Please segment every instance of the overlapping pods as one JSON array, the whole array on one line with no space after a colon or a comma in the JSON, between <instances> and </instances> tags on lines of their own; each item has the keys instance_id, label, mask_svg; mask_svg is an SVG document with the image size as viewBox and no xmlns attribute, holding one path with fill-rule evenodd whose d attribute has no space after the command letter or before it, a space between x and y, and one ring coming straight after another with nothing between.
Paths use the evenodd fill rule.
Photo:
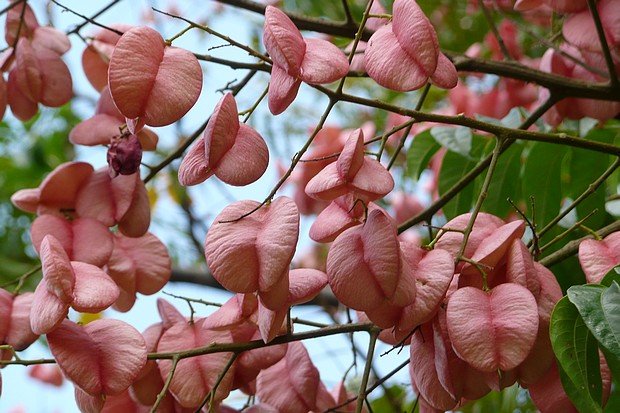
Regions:
<instances>
[{"instance_id":1,"label":"overlapping pods","mask_svg":"<svg viewBox=\"0 0 620 413\"><path fill-rule=\"evenodd\" d=\"M371 37L365 50L365 68L371 78L384 87L399 91L408 91L418 89L425 85L429 80L436 85L443 88L452 88L456 86L458 79L456 69L450 60L440 51L437 37L434 27L414 0L396 0L393 6L392 23L381 27Z\"/></svg>"},{"instance_id":2,"label":"overlapping pods","mask_svg":"<svg viewBox=\"0 0 620 413\"><path fill-rule=\"evenodd\" d=\"M202 137L194 144L181 163L178 174L180 183L187 186L199 184L214 175L224 182L237 186L248 185L261 177L267 168L269 160L269 154L268 149L262 137L252 128L244 123L239 123L236 103L232 94L226 93L218 103L213 112Z\"/></svg>"},{"instance_id":3,"label":"overlapping pods","mask_svg":"<svg viewBox=\"0 0 620 413\"><path fill-rule=\"evenodd\" d=\"M381 198L390 192L394 186L394 181L388 170L375 159L364 156L364 137L362 129L356 129L349 136L337 161L328 165L310 180L306 186L305 191L311 197L323 200L332 200L348 193L353 193L356 197L366 201L371 201Z\"/></svg>"},{"instance_id":4,"label":"overlapping pods","mask_svg":"<svg viewBox=\"0 0 620 413\"><path fill-rule=\"evenodd\" d=\"M104 310L113 304L119 296L119 289L111 278L99 268L93 265L76 261L70 261L61 243L51 235L46 235L40 246L40 252L43 276L35 291L30 318L30 324L33 332L37 334L43 334L51 332L58 328L68 314L69 306L80 312L96 313Z\"/></svg>"},{"instance_id":5,"label":"overlapping pods","mask_svg":"<svg viewBox=\"0 0 620 413\"><path fill-rule=\"evenodd\" d=\"M146 26L140 26L126 31L117 41L109 62L108 81L111 94L117 109L127 118L151 126L163 126L173 123L185 115L191 108L199 97L202 87L202 71L196 58L191 52L179 48L168 46L158 32Z\"/></svg>"},{"instance_id":6,"label":"overlapping pods","mask_svg":"<svg viewBox=\"0 0 620 413\"><path fill-rule=\"evenodd\" d=\"M299 232L299 213L293 200L280 196L267 205L260 207L258 202L248 200L236 202L228 206L217 216L208 233L205 243L205 254L207 263L214 277L228 290L240 293L258 292L261 301L268 309L277 310L285 306L289 292L289 281L288 276L289 266L296 248Z\"/></svg>"},{"instance_id":7,"label":"overlapping pods","mask_svg":"<svg viewBox=\"0 0 620 413\"><path fill-rule=\"evenodd\" d=\"M285 13L273 6L266 6L265 15L263 42L273 62L269 90L268 102L271 113L277 115L283 112L292 102L295 98L302 81L311 84L321 84L333 82L343 77L348 73L349 66L346 56L334 45L322 39L304 39L298 29Z\"/></svg>"}]
</instances>

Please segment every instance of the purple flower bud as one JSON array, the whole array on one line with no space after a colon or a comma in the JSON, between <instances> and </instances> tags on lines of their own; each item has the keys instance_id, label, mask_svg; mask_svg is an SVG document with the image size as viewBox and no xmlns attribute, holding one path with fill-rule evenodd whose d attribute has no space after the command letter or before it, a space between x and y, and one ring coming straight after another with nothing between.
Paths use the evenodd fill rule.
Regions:
<instances>
[{"instance_id":1,"label":"purple flower bud","mask_svg":"<svg viewBox=\"0 0 620 413\"><path fill-rule=\"evenodd\" d=\"M115 177L120 174L123 175L130 175L134 173L139 169L142 156L142 147L136 135L128 133L121 134L123 135L113 137L107 153L107 161L109 165L109 173L111 177Z\"/></svg>"}]
</instances>

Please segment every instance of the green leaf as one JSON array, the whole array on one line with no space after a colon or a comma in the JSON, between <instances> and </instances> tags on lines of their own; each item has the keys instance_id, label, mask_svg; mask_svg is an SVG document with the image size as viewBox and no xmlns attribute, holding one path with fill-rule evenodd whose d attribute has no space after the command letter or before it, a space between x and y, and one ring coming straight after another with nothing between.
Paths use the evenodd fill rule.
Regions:
<instances>
[{"instance_id":1,"label":"green leaf","mask_svg":"<svg viewBox=\"0 0 620 413\"><path fill-rule=\"evenodd\" d=\"M612 282L616 281L616 282L620 283L620 266L617 266L609 271L605 276L600 283L600 284L608 287L611 286Z\"/></svg>"},{"instance_id":2,"label":"green leaf","mask_svg":"<svg viewBox=\"0 0 620 413\"><path fill-rule=\"evenodd\" d=\"M570 182L565 189L568 196L575 199L588 189L590 185L602 175L608 167L610 160L610 155L583 149L571 148L569 168ZM604 225L606 217L605 204L606 192L605 185L601 185L597 190L582 201L576 208L578 220L584 218L589 214L596 209L598 211L588 219L585 224L591 227L599 227ZM598 129L593 129L587 134L586 139L604 143L612 143L615 132ZM585 121L581 120L580 125Z\"/></svg>"},{"instance_id":3,"label":"green leaf","mask_svg":"<svg viewBox=\"0 0 620 413\"><path fill-rule=\"evenodd\" d=\"M467 157L472 149L472 134L470 129L462 126L454 127L437 126L432 128L430 131L431 135L437 143L451 151Z\"/></svg>"},{"instance_id":4,"label":"green leaf","mask_svg":"<svg viewBox=\"0 0 620 413\"><path fill-rule=\"evenodd\" d=\"M611 326L602 299L607 290L614 287L605 287L601 285L590 285L571 286L568 290L569 300L576 306L583 320L590 331L601 345L607 349L612 355L620 360L620 316L615 320L616 324L616 330L614 331ZM620 301L615 304L615 311L620 310ZM611 285L618 287L615 283ZM620 300L620 296L616 299ZM607 305L613 307L613 305Z\"/></svg>"},{"instance_id":5,"label":"green leaf","mask_svg":"<svg viewBox=\"0 0 620 413\"><path fill-rule=\"evenodd\" d=\"M563 197L561 190L561 164L566 151L564 147L545 143L536 142L532 146L528 154L525 162L522 180L523 186L523 195L526 199L534 195L535 201L536 223L537 227L542 228L545 224L549 222L559 213Z\"/></svg>"},{"instance_id":6,"label":"green leaf","mask_svg":"<svg viewBox=\"0 0 620 413\"><path fill-rule=\"evenodd\" d=\"M475 167L481 158L484 152L484 147L489 140L480 136L473 135L472 152L466 157L455 152L448 151L444 157L439 175L439 192L441 196L446 192L464 176L468 172ZM475 181L470 183L464 188L449 202L445 205L442 209L448 220L456 216L470 211L474 197Z\"/></svg>"},{"instance_id":7,"label":"green leaf","mask_svg":"<svg viewBox=\"0 0 620 413\"><path fill-rule=\"evenodd\" d=\"M569 301L568 297L564 297L556 305L551 316L550 333L552 346L560 367L562 382L565 390L570 399L580 412L602 412L601 402L602 398L602 383L597 345L595 339L581 317L577 308Z\"/></svg>"},{"instance_id":8,"label":"green leaf","mask_svg":"<svg viewBox=\"0 0 620 413\"><path fill-rule=\"evenodd\" d=\"M504 218L513 210L506 198L510 198L517 203L520 197L520 182L521 156L524 146L518 143L513 143L511 147L501 154L494 173L491 182L482 210Z\"/></svg>"},{"instance_id":9,"label":"green leaf","mask_svg":"<svg viewBox=\"0 0 620 413\"><path fill-rule=\"evenodd\" d=\"M620 359L620 288L617 282L614 281L602 294L601 299L601 304L605 319L610 329L612 335L609 339L615 343L615 347L611 348L606 345L607 348L614 353L614 355Z\"/></svg>"},{"instance_id":10,"label":"green leaf","mask_svg":"<svg viewBox=\"0 0 620 413\"><path fill-rule=\"evenodd\" d=\"M415 180L417 181L423 171L427 168L431 158L440 149L440 145L433 139L429 130L427 130L415 136L407 152L407 174Z\"/></svg>"}]
</instances>

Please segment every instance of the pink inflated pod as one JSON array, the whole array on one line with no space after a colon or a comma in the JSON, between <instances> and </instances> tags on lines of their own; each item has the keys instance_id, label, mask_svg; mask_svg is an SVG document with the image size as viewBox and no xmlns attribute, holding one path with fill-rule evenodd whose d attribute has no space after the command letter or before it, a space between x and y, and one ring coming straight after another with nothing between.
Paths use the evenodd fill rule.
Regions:
<instances>
[{"instance_id":1,"label":"pink inflated pod","mask_svg":"<svg viewBox=\"0 0 620 413\"><path fill-rule=\"evenodd\" d=\"M25 293L18 295L14 295L3 289L0 289L0 344L10 345L15 351L22 351L31 345L39 336L32 331L30 325L30 312L34 298L33 293ZM7 357L12 357L11 353L4 350L0 350L0 359Z\"/></svg>"},{"instance_id":2,"label":"pink inflated pod","mask_svg":"<svg viewBox=\"0 0 620 413\"><path fill-rule=\"evenodd\" d=\"M460 270L459 286L474 286L482 289L483 281L483 277L482 270L486 275L487 283L494 286L494 278L498 276L494 270L506 261L508 251L513 241L518 240L523 236L525 229L525 221L518 220L503 225L492 232L489 237L482 239L473 254L469 258L478 264L478 266L469 263L465 263Z\"/></svg>"},{"instance_id":3,"label":"pink inflated pod","mask_svg":"<svg viewBox=\"0 0 620 413\"><path fill-rule=\"evenodd\" d=\"M41 243L46 236L51 235L60 243L70 260L83 262L101 267L107 263L112 253L113 247L113 236L107 227L97 220L90 218L78 218L70 220L54 215L41 215L34 220L30 229L30 235L35 251L40 254Z\"/></svg>"},{"instance_id":4,"label":"pink inflated pod","mask_svg":"<svg viewBox=\"0 0 620 413\"><path fill-rule=\"evenodd\" d=\"M416 298L413 303L403 308L401 318L397 328L403 333L407 333L416 326L428 322L433 318L443 302L454 274L454 261L451 255L445 250L437 249L429 251L409 242L401 242L401 248L404 258L408 262L410 270L415 275L416 289Z\"/></svg>"},{"instance_id":5,"label":"pink inflated pod","mask_svg":"<svg viewBox=\"0 0 620 413\"><path fill-rule=\"evenodd\" d=\"M197 140L183 159L179 168L179 181L184 187L199 184L214 175L223 182L236 186L242 186L247 185L259 179L263 174L268 166L269 158L268 148L260 134L246 124L239 122L236 102L232 94L228 93L221 98L210 118L202 137Z\"/></svg>"},{"instance_id":6,"label":"pink inflated pod","mask_svg":"<svg viewBox=\"0 0 620 413\"><path fill-rule=\"evenodd\" d=\"M39 102L46 106L59 107L69 101L72 96L72 78L66 65L60 57L72 47L66 33L49 26L40 26L30 6L24 3L8 9L5 25L5 39L10 46L8 60L3 59L2 71L10 69L8 89L8 103L11 107L13 114L22 121L30 119L37 113Z\"/></svg>"},{"instance_id":7,"label":"pink inflated pod","mask_svg":"<svg viewBox=\"0 0 620 413\"><path fill-rule=\"evenodd\" d=\"M562 33L565 40L580 49L591 52L603 53L594 20L588 8L585 9L568 17L562 27ZM620 13L617 2L613 0L600 0L596 5L607 43L611 50L612 54L616 59L616 63L620 63L619 55L620 49Z\"/></svg>"},{"instance_id":8,"label":"pink inflated pod","mask_svg":"<svg viewBox=\"0 0 620 413\"><path fill-rule=\"evenodd\" d=\"M302 81L311 84L323 84L333 82L345 76L350 68L346 57L342 51L328 41L316 38L304 39L298 29L286 14L274 6L268 6L265 10L265 18L263 38L263 43L273 62L268 94L268 105L272 114L277 115L283 112L292 103L296 96Z\"/></svg>"},{"instance_id":9,"label":"pink inflated pod","mask_svg":"<svg viewBox=\"0 0 620 413\"><path fill-rule=\"evenodd\" d=\"M108 145L113 137L121 134L121 129L127 122L126 118L120 113L114 104L108 87L106 86L101 90L101 94L97 103L95 114L91 117L77 124L71 131L69 135L70 141L75 144L90 146L101 145ZM155 150L158 140L158 135L148 128L143 128L137 132L137 137L143 150L148 151Z\"/></svg>"},{"instance_id":10,"label":"pink inflated pod","mask_svg":"<svg viewBox=\"0 0 620 413\"><path fill-rule=\"evenodd\" d=\"M58 53L45 47L39 48L27 38L21 37L17 43L15 50L15 61L11 71L15 76L15 83L20 92L29 100L34 103L39 103L49 107L60 107L69 101L73 95L71 75L68 68Z\"/></svg>"},{"instance_id":11,"label":"pink inflated pod","mask_svg":"<svg viewBox=\"0 0 620 413\"><path fill-rule=\"evenodd\" d=\"M436 33L430 21L414 0L395 0L393 7L392 23L381 27L371 37L365 50L365 68L371 78L384 87L399 91L409 91L421 88L429 81L442 88L453 88L458 82L456 69L450 60L440 51Z\"/></svg>"},{"instance_id":12,"label":"pink inflated pod","mask_svg":"<svg viewBox=\"0 0 620 413\"><path fill-rule=\"evenodd\" d=\"M35 213L39 215L47 214L64 215L72 212L75 208L77 196L79 191L88 180L93 172L93 168L89 163L73 161L61 164L51 171L41 183L38 188L27 189L23 189L16 192L11 196L11 202L18 208L26 212Z\"/></svg>"},{"instance_id":13,"label":"pink inflated pod","mask_svg":"<svg viewBox=\"0 0 620 413\"><path fill-rule=\"evenodd\" d=\"M521 239L514 238L506 253L506 268L504 277L506 282L519 284L529 289L538 302L539 295L541 291L541 283L535 263L527 247Z\"/></svg>"},{"instance_id":14,"label":"pink inflated pod","mask_svg":"<svg viewBox=\"0 0 620 413\"><path fill-rule=\"evenodd\" d=\"M301 161L293 171L288 181L295 185L295 190L294 199L301 213L305 215L320 213L327 205L326 201L317 200L309 196L305 192L305 188L308 182L325 167L336 160L343 147L346 138L343 134L341 128L334 126L324 126L316 135L307 153L303 156ZM286 172L285 168L282 173Z\"/></svg>"},{"instance_id":15,"label":"pink inflated pod","mask_svg":"<svg viewBox=\"0 0 620 413\"><path fill-rule=\"evenodd\" d=\"M208 233L205 243L205 255L207 263L214 277L228 290L239 293L250 293L257 292L264 306L273 310L280 310L285 304L288 296L289 286L288 274L289 266L295 251L299 233L299 213L293 201L287 197L280 197L261 207L258 202L246 200L233 203L225 208L215 219Z\"/></svg>"},{"instance_id":16,"label":"pink inflated pod","mask_svg":"<svg viewBox=\"0 0 620 413\"><path fill-rule=\"evenodd\" d=\"M38 111L38 103L30 99L22 92L18 86L16 72L12 69L9 73L6 87L7 89L7 102L14 116L18 119L24 122L35 116Z\"/></svg>"},{"instance_id":17,"label":"pink inflated pod","mask_svg":"<svg viewBox=\"0 0 620 413\"><path fill-rule=\"evenodd\" d=\"M515 368L525 360L534 345L538 332L539 318L536 300L528 289L518 284L508 283L499 285L488 292L472 287L460 288L450 296L447 308L447 323L450 340L457 355L473 367L484 372L495 372L500 369L506 371Z\"/></svg>"},{"instance_id":18,"label":"pink inflated pod","mask_svg":"<svg viewBox=\"0 0 620 413\"><path fill-rule=\"evenodd\" d=\"M334 387L331 392L333 398L336 406L341 406L336 411L343 412L356 412L356 396L358 395L346 389L344 381L339 381ZM366 406L363 406L361 412L367 413ZM354 400L348 403L343 406L340 405L352 399Z\"/></svg>"},{"instance_id":19,"label":"pink inflated pod","mask_svg":"<svg viewBox=\"0 0 620 413\"><path fill-rule=\"evenodd\" d=\"M61 243L51 235L46 235L40 245L40 253L43 277L35 291L30 314L30 324L32 331L38 334L48 333L58 328L66 317L70 307L80 312L95 313L101 312L109 307L118 299L119 289L111 278L98 267L82 262L70 260Z\"/></svg>"},{"instance_id":20,"label":"pink inflated pod","mask_svg":"<svg viewBox=\"0 0 620 413\"><path fill-rule=\"evenodd\" d=\"M96 219L106 226L110 227L116 225L122 234L129 237L142 237L147 231L150 224L150 205L146 188L138 173L131 175L120 175L114 178L109 177L107 169L100 169L93 173L78 193L75 209L79 216Z\"/></svg>"},{"instance_id":21,"label":"pink inflated pod","mask_svg":"<svg viewBox=\"0 0 620 413\"><path fill-rule=\"evenodd\" d=\"M305 190L308 195L314 198L325 200L331 200L351 192L357 197L370 201L378 199L384 196L394 188L394 181L388 170L378 161L364 155L364 135L362 129L357 129L351 133L337 161L328 165L309 181Z\"/></svg>"},{"instance_id":22,"label":"pink inflated pod","mask_svg":"<svg viewBox=\"0 0 620 413\"><path fill-rule=\"evenodd\" d=\"M368 42L359 41L357 45L356 51L351 61L350 69L351 71L364 73L366 70L364 52ZM366 22L365 28L374 32L384 25L388 23L388 19L369 16ZM381 3L378 1L372 3L369 15L386 15L388 12ZM345 47L344 52L348 55L351 53L354 42L351 42Z\"/></svg>"},{"instance_id":23,"label":"pink inflated pod","mask_svg":"<svg viewBox=\"0 0 620 413\"><path fill-rule=\"evenodd\" d=\"M620 102L600 102L590 99L567 98L559 102L546 114L545 119L553 125L558 125L564 118L577 119L587 116L602 121L612 118L620 112ZM540 60L540 70L591 83L599 83L605 81L600 76L565 58L553 49L548 49ZM581 51L568 44L563 44L560 49L576 57L584 58L591 65L602 70L607 70L603 56L596 52ZM547 98L549 92L543 89L538 100Z\"/></svg>"},{"instance_id":24,"label":"pink inflated pod","mask_svg":"<svg viewBox=\"0 0 620 413\"><path fill-rule=\"evenodd\" d=\"M620 264L620 232L614 232L601 240L587 239L582 241L579 245L579 251L578 255L580 264L585 274L588 283L599 283L610 270Z\"/></svg>"},{"instance_id":25,"label":"pink inflated pod","mask_svg":"<svg viewBox=\"0 0 620 413\"><path fill-rule=\"evenodd\" d=\"M4 116L8 102L8 98L7 85L5 80L3 76L1 74L0 76L0 120L2 120Z\"/></svg>"},{"instance_id":26,"label":"pink inflated pod","mask_svg":"<svg viewBox=\"0 0 620 413\"><path fill-rule=\"evenodd\" d=\"M563 294L561 289L553 273L548 269L538 262L534 262L534 270L540 286L539 294L536 298L538 308L539 324L536 340L532 349L525 360L515 369L519 383L521 386L526 388L535 383L549 370L554 359L553 351L551 346L549 334L549 325L552 311L558 301L562 298Z\"/></svg>"},{"instance_id":27,"label":"pink inflated pod","mask_svg":"<svg viewBox=\"0 0 620 413\"><path fill-rule=\"evenodd\" d=\"M475 369L458 357L453 348L450 339L447 325L446 310L441 307L431 322L433 331L434 358L437 375L439 381L445 390L455 399L461 400L465 399L476 400L482 397L492 390L489 387L484 373Z\"/></svg>"},{"instance_id":28,"label":"pink inflated pod","mask_svg":"<svg viewBox=\"0 0 620 413\"><path fill-rule=\"evenodd\" d=\"M261 402L273 407L280 413L306 413L310 411L323 411L335 405L333 398L322 383L317 369L312 362L307 351L301 342L291 342L288 346L287 353L281 360L258 375L257 382L257 397Z\"/></svg>"},{"instance_id":29,"label":"pink inflated pod","mask_svg":"<svg viewBox=\"0 0 620 413\"><path fill-rule=\"evenodd\" d=\"M136 298L136 294L152 295L161 290L171 277L172 265L166 246L154 235L148 232L144 235L136 238L127 237L119 233L113 234L114 245L112 253L106 265L106 271L118 286L120 290L120 295L113 307L119 311L127 311L132 308Z\"/></svg>"},{"instance_id":30,"label":"pink inflated pod","mask_svg":"<svg viewBox=\"0 0 620 413\"><path fill-rule=\"evenodd\" d=\"M419 393L433 408L445 411L454 409L458 404L459 400L453 397L443 386L439 379L437 370L435 366L435 347L433 339L433 332L431 324L425 324L412 335L410 350L410 359L409 370L411 381L418 390Z\"/></svg>"},{"instance_id":31,"label":"pink inflated pod","mask_svg":"<svg viewBox=\"0 0 620 413\"><path fill-rule=\"evenodd\" d=\"M572 403L565 392L560 378L559 367L555 360L544 376L539 380L528 388L531 398L537 408L543 413L570 413L578 411ZM602 384L602 404L604 407L610 395L611 387L611 373L603 355L599 351L600 369Z\"/></svg>"},{"instance_id":32,"label":"pink inflated pod","mask_svg":"<svg viewBox=\"0 0 620 413\"><path fill-rule=\"evenodd\" d=\"M483 212L478 214L475 221L463 254L466 258L471 258L482 242L486 239L497 229L505 224L501 219L493 215ZM435 248L447 250L455 259L459 251L463 240L463 233L471 217L471 213L466 213L458 216L449 221L442 227L445 231L435 245ZM456 270L459 271L465 263L459 263Z\"/></svg>"},{"instance_id":33,"label":"pink inflated pod","mask_svg":"<svg viewBox=\"0 0 620 413\"><path fill-rule=\"evenodd\" d=\"M12 45L15 43L18 33L20 38L24 38L29 39L35 49L47 49L54 52L59 55L66 53L71 47L70 41L65 33L50 26L40 26L32 9L28 4L23 4L10 8L7 12L7 17L5 23L5 39L8 45Z\"/></svg>"},{"instance_id":34,"label":"pink inflated pod","mask_svg":"<svg viewBox=\"0 0 620 413\"><path fill-rule=\"evenodd\" d=\"M82 326L65 319L60 326L46 335L51 352L65 376L84 392L92 397L101 399L107 396L117 395L127 390L147 362L147 349L142 335L131 326L119 320L101 319Z\"/></svg>"},{"instance_id":35,"label":"pink inflated pod","mask_svg":"<svg viewBox=\"0 0 620 413\"><path fill-rule=\"evenodd\" d=\"M202 70L195 56L189 51L168 45L157 31L145 26L139 26L126 31L117 42L110 58L108 73L108 83L114 103L123 116L129 119L138 119L148 126L164 126L175 122L184 116L192 107L199 97L202 87Z\"/></svg>"},{"instance_id":36,"label":"pink inflated pod","mask_svg":"<svg viewBox=\"0 0 620 413\"><path fill-rule=\"evenodd\" d=\"M239 389L246 394L251 395L256 394L256 379L261 370L268 368L282 359L286 353L288 344L280 344L282 345L270 346L251 350L240 353L235 362L235 375L233 383L233 389ZM261 339L261 335L256 326L247 322L246 324L231 330L234 342L246 342Z\"/></svg>"},{"instance_id":37,"label":"pink inflated pod","mask_svg":"<svg viewBox=\"0 0 620 413\"><path fill-rule=\"evenodd\" d=\"M327 259L327 273L331 289L340 302L356 310L369 311L385 305L401 307L406 306L414 302L416 294L415 279L402 255L397 235L396 225L392 219L380 210L374 210L369 215L364 225L350 228L339 235L330 247Z\"/></svg>"},{"instance_id":38,"label":"pink inflated pod","mask_svg":"<svg viewBox=\"0 0 620 413\"><path fill-rule=\"evenodd\" d=\"M366 214L375 209L384 209L371 201L366 205L363 199L355 198L354 194L345 194L332 201L316 218L310 229L309 234L310 238L319 243L328 243L332 241L345 230L351 227L362 224Z\"/></svg>"},{"instance_id":39,"label":"pink inflated pod","mask_svg":"<svg viewBox=\"0 0 620 413\"><path fill-rule=\"evenodd\" d=\"M561 383L557 364L554 360L551 366L543 377L536 382L528 387L529 394L535 406L539 409L541 413L577 413L578 411L574 406L566 394Z\"/></svg>"},{"instance_id":40,"label":"pink inflated pod","mask_svg":"<svg viewBox=\"0 0 620 413\"><path fill-rule=\"evenodd\" d=\"M258 309L258 318L257 322L260 332L261 337L265 342L269 342L278 334L287 330L285 323L286 316L291 306L302 304L311 300L319 294L328 282L328 278L326 274L321 271L315 269L299 268L290 271L288 275L289 281L289 289L287 299L284 306L276 310L272 310L264 306L261 299Z\"/></svg>"},{"instance_id":41,"label":"pink inflated pod","mask_svg":"<svg viewBox=\"0 0 620 413\"><path fill-rule=\"evenodd\" d=\"M109 62L115 46L122 35L107 29L101 29L95 33L92 39L87 45L82 54L81 61L84 72L88 80L95 89L103 93L104 88L108 85L108 72ZM123 33L134 27L127 24L117 24L110 24L109 27Z\"/></svg>"},{"instance_id":42,"label":"pink inflated pod","mask_svg":"<svg viewBox=\"0 0 620 413\"><path fill-rule=\"evenodd\" d=\"M218 309L204 319L203 324L205 328L216 330L233 330L238 326L242 326L246 324L256 324L257 319L258 301L257 297L253 294L236 294L227 301Z\"/></svg>"},{"instance_id":43,"label":"pink inflated pod","mask_svg":"<svg viewBox=\"0 0 620 413\"><path fill-rule=\"evenodd\" d=\"M155 403L158 395L164 386L164 382L159 371L156 361L151 360L146 363L132 384L129 390L132 398L142 405L151 406ZM144 338L146 346L148 352L156 352L161 336L174 325L187 323L187 319L173 306L166 300L159 298L157 301L157 307L162 321L152 325L145 330L142 334ZM172 395L168 392L159 408L164 412L172 411L175 403Z\"/></svg>"},{"instance_id":44,"label":"pink inflated pod","mask_svg":"<svg viewBox=\"0 0 620 413\"><path fill-rule=\"evenodd\" d=\"M28 372L29 376L44 383L49 384L53 386L58 387L62 386L64 379L61 371L58 366L54 365L35 365L30 368Z\"/></svg>"},{"instance_id":45,"label":"pink inflated pod","mask_svg":"<svg viewBox=\"0 0 620 413\"><path fill-rule=\"evenodd\" d=\"M182 359L177 365L169 390L182 407L189 408L195 408L200 405L205 395L209 393L215 385L218 376L224 369L232 354L221 352ZM232 338L230 332L210 330L203 327L203 319L195 319L193 323L177 323L164 332L158 343L157 352L176 352L217 343L232 343ZM234 365L227 372L220 383L215 394L214 401L218 403L225 399L231 390L234 373ZM165 359L158 362L160 372L162 379L166 379L172 367L172 360Z\"/></svg>"},{"instance_id":46,"label":"pink inflated pod","mask_svg":"<svg viewBox=\"0 0 620 413\"><path fill-rule=\"evenodd\" d=\"M12 45L17 40L18 33L20 38L22 37L29 38L33 36L35 32L40 26L36 17L31 7L27 4L23 4L10 8L7 12L4 36L7 44ZM22 21L22 12L23 14L23 24Z\"/></svg>"}]
</instances>

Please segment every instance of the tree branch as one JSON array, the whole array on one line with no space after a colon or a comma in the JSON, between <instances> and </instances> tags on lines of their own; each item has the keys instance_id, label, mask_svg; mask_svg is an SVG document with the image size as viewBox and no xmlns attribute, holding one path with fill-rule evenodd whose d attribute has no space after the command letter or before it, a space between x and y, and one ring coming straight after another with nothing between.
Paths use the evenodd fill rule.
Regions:
<instances>
[{"instance_id":1,"label":"tree branch","mask_svg":"<svg viewBox=\"0 0 620 413\"><path fill-rule=\"evenodd\" d=\"M610 48L606 38L606 34L599 15L596 3L594 0L587 0L588 6L595 24L596 29L599 39L601 47L609 73L610 85L617 88L619 85L618 79L616 75L615 69L615 65L612 58Z\"/></svg>"},{"instance_id":2,"label":"tree branch","mask_svg":"<svg viewBox=\"0 0 620 413\"><path fill-rule=\"evenodd\" d=\"M568 242L564 247L542 259L538 262L547 267L550 267L564 260L577 253L580 243L584 240L593 238L593 236L589 235L582 238ZM615 221L615 222L604 227L597 231L596 234L603 238L612 233L620 230L620 221Z\"/></svg>"},{"instance_id":3,"label":"tree branch","mask_svg":"<svg viewBox=\"0 0 620 413\"><path fill-rule=\"evenodd\" d=\"M504 62L473 58L448 52L442 51L452 60L458 71L485 73L535 83L552 91L560 91L566 96L588 98L601 100L620 101L620 87L600 84L590 84L530 68L514 61ZM324 19L313 18L290 12L285 12L300 30L308 30L331 35L349 38L354 38L358 28L340 22L336 22ZM264 14L266 5L249 0L215 0L221 3L226 4L257 13ZM365 28L361 34L361 40L367 41L373 32Z\"/></svg>"}]
</instances>

